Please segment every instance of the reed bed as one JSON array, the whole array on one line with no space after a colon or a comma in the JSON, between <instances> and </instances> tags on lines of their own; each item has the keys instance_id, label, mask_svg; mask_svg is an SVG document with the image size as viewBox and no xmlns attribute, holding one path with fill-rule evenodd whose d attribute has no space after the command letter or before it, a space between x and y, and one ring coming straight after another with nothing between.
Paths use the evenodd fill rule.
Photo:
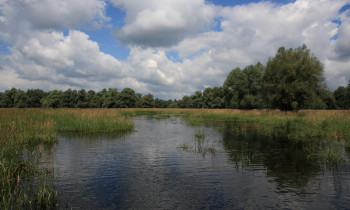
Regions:
<instances>
[{"instance_id":1,"label":"reed bed","mask_svg":"<svg viewBox=\"0 0 350 210\"><path fill-rule=\"evenodd\" d=\"M52 117L52 118L57 125L57 130L67 132L67 131L89 133L122 133L132 131L134 127L133 123L128 119L128 117L120 113L118 109L53 109L49 110L46 110L47 114Z\"/></svg>"},{"instance_id":2,"label":"reed bed","mask_svg":"<svg viewBox=\"0 0 350 210\"><path fill-rule=\"evenodd\" d=\"M346 145L350 147L350 111L344 110L304 110L297 112L285 112L277 110L246 110L224 109L219 109L215 110L211 109L152 109L150 113L163 114L175 114L184 117L191 125L199 125L204 123L227 122L232 122L248 124L252 124L256 126L264 127L265 131L271 132L271 135L283 135L288 137L289 139L297 141L307 141L314 138L325 138L333 140L340 140L345 141ZM142 110L142 114L148 111L146 110Z\"/></svg>"},{"instance_id":3,"label":"reed bed","mask_svg":"<svg viewBox=\"0 0 350 210\"><path fill-rule=\"evenodd\" d=\"M53 186L53 178L52 169L47 164L43 167L41 163L43 160L43 152L39 149L41 145L49 145L57 142L57 133L63 131L69 131L89 133L105 132L122 133L133 130L133 123L117 110L89 109L0 109L0 209L23 209L51 208L57 206L57 192Z\"/></svg>"},{"instance_id":4,"label":"reed bed","mask_svg":"<svg viewBox=\"0 0 350 210\"><path fill-rule=\"evenodd\" d=\"M307 141L314 138L325 138L335 140L341 140L345 142L348 147L350 147L350 110L303 110L296 112L286 112L278 110L247 110L225 109L125 109L121 111L121 113L128 116L145 115L149 114L156 115L176 115L184 117L191 125L199 125L204 123L227 122L246 123L264 127L266 131L271 132L271 135L284 135L293 140L300 141Z\"/></svg>"},{"instance_id":5,"label":"reed bed","mask_svg":"<svg viewBox=\"0 0 350 210\"><path fill-rule=\"evenodd\" d=\"M31 161L23 159L23 148L33 148L33 145L42 143L49 144L56 142L56 135L55 122L44 114L33 109L0 109L0 190L0 209L36 208L47 207L55 205L56 193L51 186L51 177L47 168L39 168L35 160L39 160L39 156L35 156L33 151Z\"/></svg>"},{"instance_id":6,"label":"reed bed","mask_svg":"<svg viewBox=\"0 0 350 210\"><path fill-rule=\"evenodd\" d=\"M225 109L141 109L124 111L130 116L139 114L137 113L164 115L169 114L181 116L186 119L189 124L195 126L215 124L218 125L226 123L226 122L240 124L242 127L247 126L258 128L263 135L265 135L276 138L282 137L292 141L301 143L308 153L310 158L316 157L323 160L323 163L333 165L347 159L345 150L350 150L350 110L303 110L296 112L286 112L278 110L247 110Z\"/></svg>"},{"instance_id":7,"label":"reed bed","mask_svg":"<svg viewBox=\"0 0 350 210\"><path fill-rule=\"evenodd\" d=\"M315 161L319 161L328 166L335 166L348 158L345 150L350 150L350 110L303 110L296 112L286 112L278 110L248 110L226 109L162 109L155 108L151 109L126 109L119 111L126 116L148 115L163 116L169 115L182 116L191 126L212 125L223 125L226 123L233 123L238 124L243 127L253 127L260 130L261 134L270 137L288 139L291 141L302 144L304 149L308 154L309 158L316 158Z\"/></svg>"}]
</instances>

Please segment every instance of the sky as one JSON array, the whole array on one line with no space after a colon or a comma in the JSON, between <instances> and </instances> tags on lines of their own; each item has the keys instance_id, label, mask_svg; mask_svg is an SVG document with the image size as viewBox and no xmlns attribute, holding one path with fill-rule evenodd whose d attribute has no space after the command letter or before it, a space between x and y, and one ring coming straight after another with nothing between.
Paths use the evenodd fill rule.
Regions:
<instances>
[{"instance_id":1,"label":"sky","mask_svg":"<svg viewBox=\"0 0 350 210\"><path fill-rule=\"evenodd\" d=\"M104 88L116 88L120 91L126 87L132 88L137 92L144 94L150 93L159 98L166 99L180 99L185 95L191 95L196 91L210 87L221 86L231 70L237 67L241 68L260 62L265 65L269 58L274 57L279 47L295 48L305 44L324 66L324 73L329 89L333 90L340 86L346 86L350 79L350 0L162 0L0 0L0 92L13 88L25 90L38 88L47 91L53 90L82 89L100 91Z\"/></svg>"}]
</instances>

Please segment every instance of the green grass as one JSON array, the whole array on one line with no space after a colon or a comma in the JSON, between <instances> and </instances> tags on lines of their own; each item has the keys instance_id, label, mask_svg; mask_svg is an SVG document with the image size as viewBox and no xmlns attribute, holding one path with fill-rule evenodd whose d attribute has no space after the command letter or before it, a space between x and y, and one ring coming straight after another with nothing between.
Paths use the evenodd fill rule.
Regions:
<instances>
[{"instance_id":1,"label":"green grass","mask_svg":"<svg viewBox=\"0 0 350 210\"><path fill-rule=\"evenodd\" d=\"M34 148L33 146L39 144L51 144L57 141L56 134L55 123L43 113L37 110L31 109L0 109L0 190L0 209L37 208L55 206L56 193L52 186L52 177L46 168L38 168L37 161L39 156L33 150L30 154L31 158L25 159L22 158L24 148Z\"/></svg>"},{"instance_id":2,"label":"green grass","mask_svg":"<svg viewBox=\"0 0 350 210\"><path fill-rule=\"evenodd\" d=\"M242 125L242 129L245 126L258 128L261 134L277 138L281 137L289 139L290 141L299 142L303 144L306 148L311 147L318 148L315 150L310 149L310 157L318 157L329 163L339 162L345 157L342 151L346 150L350 150L350 111L346 110L304 110L297 112L284 112L277 110L244 110L222 109L218 110L210 109L142 109L142 111L130 109L125 112L130 113L136 113L164 115L169 114L183 117L191 126L212 125L223 125L228 122ZM202 138L202 134L199 132L195 134L196 138Z\"/></svg>"},{"instance_id":3,"label":"green grass","mask_svg":"<svg viewBox=\"0 0 350 210\"><path fill-rule=\"evenodd\" d=\"M116 133L118 134L132 131L134 127L132 122L117 110L95 109L0 109L0 209L26 209L53 208L57 206L57 192L54 188L53 183L54 178L51 167L39 164L43 161L44 154L39 145L50 145L57 142L57 136L58 132L72 131L76 132L93 133Z\"/></svg>"},{"instance_id":4,"label":"green grass","mask_svg":"<svg viewBox=\"0 0 350 210\"><path fill-rule=\"evenodd\" d=\"M350 147L350 111L322 110L307 110L296 112L284 112L276 110L249 110L251 111L224 109L217 110L207 109L128 109L122 111L122 114L129 116L144 115L175 115L180 116L187 120L190 125L216 124L228 122L239 123L249 125L260 126L272 135L283 135L288 137L289 139L297 141L307 141L311 138L326 138L345 141L346 146Z\"/></svg>"},{"instance_id":5,"label":"green grass","mask_svg":"<svg viewBox=\"0 0 350 210\"><path fill-rule=\"evenodd\" d=\"M116 109L59 109L55 110L51 110L49 114L57 125L57 130L61 132L72 132L95 133L123 133L131 131L134 129L134 125L128 118L128 117L122 114Z\"/></svg>"},{"instance_id":6,"label":"green grass","mask_svg":"<svg viewBox=\"0 0 350 210\"><path fill-rule=\"evenodd\" d=\"M195 133L195 137L198 139L203 139L205 135L203 132L198 132L200 133Z\"/></svg>"}]
</instances>

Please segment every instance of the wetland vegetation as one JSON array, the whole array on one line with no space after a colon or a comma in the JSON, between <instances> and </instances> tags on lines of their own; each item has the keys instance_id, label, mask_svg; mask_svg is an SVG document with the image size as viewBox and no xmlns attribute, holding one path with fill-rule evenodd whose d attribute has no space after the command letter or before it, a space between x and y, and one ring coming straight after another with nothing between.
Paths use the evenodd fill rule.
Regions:
<instances>
[{"instance_id":1,"label":"wetland vegetation","mask_svg":"<svg viewBox=\"0 0 350 210\"><path fill-rule=\"evenodd\" d=\"M82 110L76 109L72 110L68 109L0 109L0 185L1 193L0 208L4 209L21 208L34 208L54 206L56 202L57 191L53 188L52 177L52 168L42 166L46 164L41 161L42 152L35 145L51 145L57 142L57 138L58 132L65 132L69 131L89 133L103 132L120 133L124 133L133 130L133 124L122 115L115 110Z\"/></svg>"},{"instance_id":2,"label":"wetland vegetation","mask_svg":"<svg viewBox=\"0 0 350 210\"><path fill-rule=\"evenodd\" d=\"M59 134L65 132L91 134L101 133L124 134L134 130L134 124L131 118L142 115L152 115L157 120L165 120L175 116L183 118L188 125L197 127L193 133L194 143L182 143L173 146L178 149L204 155L208 154L215 155L218 147L217 143L209 142L207 135L201 126L215 126L219 129L227 130L227 124L233 124L237 125L229 131L241 137L247 136L253 130L257 130L261 135L268 136L272 139L283 139L287 142L293 142L301 147L309 160L318 162L328 167L336 167L347 161L347 152L350 147L350 111L332 110L301 110L297 112L285 112L277 110L261 110L207 109L0 109L0 144L1 148L0 159L1 198L0 207L5 209L18 208L27 208L50 207L58 205L57 197L60 192L54 186L53 168L42 159L42 149L37 145L53 145L57 143ZM250 161L255 157L251 153L240 157L240 161Z\"/></svg>"}]
</instances>

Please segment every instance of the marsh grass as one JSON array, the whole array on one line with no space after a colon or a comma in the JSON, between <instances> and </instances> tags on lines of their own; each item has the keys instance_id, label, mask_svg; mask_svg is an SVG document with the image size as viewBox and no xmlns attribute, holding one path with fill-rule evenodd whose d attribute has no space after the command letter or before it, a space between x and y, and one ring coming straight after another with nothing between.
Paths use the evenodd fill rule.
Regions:
<instances>
[{"instance_id":1,"label":"marsh grass","mask_svg":"<svg viewBox=\"0 0 350 210\"><path fill-rule=\"evenodd\" d=\"M297 141L307 141L311 138L326 138L339 140L343 140L350 147L350 111L332 111L312 110L308 110L296 112L283 112L276 110L254 110L250 111L234 110L203 110L186 115L186 119L190 121L193 125L219 122L229 122L242 123L247 125L251 124L257 126L259 126L272 134L275 134L287 136L289 139Z\"/></svg>"},{"instance_id":2,"label":"marsh grass","mask_svg":"<svg viewBox=\"0 0 350 210\"><path fill-rule=\"evenodd\" d=\"M54 178L51 167L46 164L42 164L43 158L43 152L40 145L51 145L57 142L57 136L58 132L69 131L89 133L124 133L133 130L133 123L127 119L127 117L116 110L92 109L0 109L0 209L24 209L51 208L57 205L57 192L54 188L53 182Z\"/></svg>"},{"instance_id":3,"label":"marsh grass","mask_svg":"<svg viewBox=\"0 0 350 210\"><path fill-rule=\"evenodd\" d=\"M210 140L205 140L205 136L204 131L197 130L194 136L195 136L193 144L189 145L191 144L186 143L177 145L178 150L179 149L181 149L184 151L191 152L195 154L201 154L204 158L207 154L211 154L213 156L215 156L216 150L217 145L213 142L208 141Z\"/></svg>"},{"instance_id":4,"label":"marsh grass","mask_svg":"<svg viewBox=\"0 0 350 210\"><path fill-rule=\"evenodd\" d=\"M335 139L345 141L346 146L350 148L350 110L303 110L296 112L285 112L277 110L247 110L225 109L127 109L122 111L122 115L133 116L142 114L151 115L174 115L183 117L190 125L195 126L214 124L218 124L228 122L238 123L248 125L253 125L256 127L261 127L267 134L280 136L281 135L285 136L294 141L307 141L314 138L324 138Z\"/></svg>"},{"instance_id":5,"label":"marsh grass","mask_svg":"<svg viewBox=\"0 0 350 210\"><path fill-rule=\"evenodd\" d=\"M350 149L350 111L336 111L304 110L297 112L282 112L278 110L224 110L188 109L0 109L0 209L41 208L47 208L57 205L57 193L53 186L53 174L49 167L40 164L41 150L36 151L36 145L49 145L57 142L57 132L78 132L90 134L103 133L121 134L133 130L133 124L128 118L139 115L154 115L160 118L171 116L181 116L190 124L195 126L216 124L220 126L227 122L241 124L245 126L253 126L260 129L263 134L278 138L283 136L292 141L301 142L309 152L309 158L317 157L329 163L338 163L345 155L345 149ZM179 149L199 153L204 156L208 153L215 154L215 145L206 142L204 133L198 131L195 135L196 140L194 145L178 145ZM30 151L28 158L23 158L23 149ZM246 130L240 129L241 134L245 136Z\"/></svg>"},{"instance_id":6,"label":"marsh grass","mask_svg":"<svg viewBox=\"0 0 350 210\"><path fill-rule=\"evenodd\" d=\"M285 112L278 110L246 110L224 109L142 109L142 111L136 111L131 109L125 112L137 114L143 113L154 114L167 114L181 116L192 126L210 125L214 124L218 126L223 125L228 122L250 127L255 127L264 135L270 136L276 138L286 138L292 141L301 143L305 145L310 145L317 143L317 151L310 151L310 156L317 156L331 164L343 160L345 156L341 154L344 149L349 151L350 147L350 110L303 110L296 112ZM243 129L241 133L243 135L245 134Z\"/></svg>"},{"instance_id":7,"label":"marsh grass","mask_svg":"<svg viewBox=\"0 0 350 210\"><path fill-rule=\"evenodd\" d=\"M55 122L42 112L35 109L0 109L0 190L0 209L11 209L48 207L55 205L55 192L53 188L48 189L47 186L51 185L52 181L50 173L44 169L39 169L34 157L34 152L29 154L34 158L28 159L23 159L23 148L31 148L35 145L40 144L51 144L57 142L56 133Z\"/></svg>"},{"instance_id":8,"label":"marsh grass","mask_svg":"<svg viewBox=\"0 0 350 210\"><path fill-rule=\"evenodd\" d=\"M167 119L171 117L171 115L169 114L157 114L156 116L155 114L155 119L162 120L163 119Z\"/></svg>"},{"instance_id":9,"label":"marsh grass","mask_svg":"<svg viewBox=\"0 0 350 210\"><path fill-rule=\"evenodd\" d=\"M51 110L48 113L57 124L57 130L61 132L72 132L95 133L124 133L133 130L134 126L132 122L124 115L120 113L117 109L57 109Z\"/></svg>"},{"instance_id":10,"label":"marsh grass","mask_svg":"<svg viewBox=\"0 0 350 210\"><path fill-rule=\"evenodd\" d=\"M206 157L207 154L212 154L210 155L215 156L216 150L216 145L215 147L214 143L210 144L207 142L202 141L204 140L198 139L197 140L194 145L186 144L181 144L177 145L177 148L187 152L190 152L195 154L199 154L203 157Z\"/></svg>"},{"instance_id":11,"label":"marsh grass","mask_svg":"<svg viewBox=\"0 0 350 210\"><path fill-rule=\"evenodd\" d=\"M195 133L195 137L199 140L204 139L205 135L203 131L198 131Z\"/></svg>"}]
</instances>

